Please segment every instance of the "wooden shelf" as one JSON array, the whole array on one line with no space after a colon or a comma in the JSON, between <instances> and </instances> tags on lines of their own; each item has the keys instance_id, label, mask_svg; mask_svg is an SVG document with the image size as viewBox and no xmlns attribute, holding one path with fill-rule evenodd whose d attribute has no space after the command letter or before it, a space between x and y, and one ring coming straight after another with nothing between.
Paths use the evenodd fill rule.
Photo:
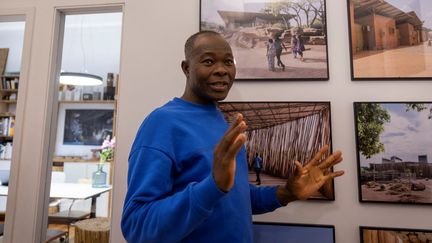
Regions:
<instances>
[{"instance_id":1,"label":"wooden shelf","mask_svg":"<svg viewBox=\"0 0 432 243\"><path fill-rule=\"evenodd\" d=\"M83 159L79 157L54 157L52 161L55 163L73 162L78 163L97 163L100 161L97 159ZM109 163L112 161L108 161L105 163Z\"/></svg>"},{"instance_id":2,"label":"wooden shelf","mask_svg":"<svg viewBox=\"0 0 432 243\"><path fill-rule=\"evenodd\" d=\"M114 104L115 102L115 100L86 100L72 101L68 101L62 100L58 102L61 103L72 103L89 104Z\"/></svg>"},{"instance_id":3,"label":"wooden shelf","mask_svg":"<svg viewBox=\"0 0 432 243\"><path fill-rule=\"evenodd\" d=\"M0 100L0 103L4 103L13 104L17 103L17 100Z\"/></svg>"},{"instance_id":4,"label":"wooden shelf","mask_svg":"<svg viewBox=\"0 0 432 243\"><path fill-rule=\"evenodd\" d=\"M20 76L20 74L19 73L15 74L14 74L15 72L11 73L7 73L3 75L0 75L0 77L9 78L19 78Z\"/></svg>"},{"instance_id":5,"label":"wooden shelf","mask_svg":"<svg viewBox=\"0 0 432 243\"><path fill-rule=\"evenodd\" d=\"M79 157L54 157L53 160L53 162L61 163L68 162L77 162L88 163L92 163L99 162L99 160L89 159L83 159Z\"/></svg>"},{"instance_id":6,"label":"wooden shelf","mask_svg":"<svg viewBox=\"0 0 432 243\"><path fill-rule=\"evenodd\" d=\"M6 112L2 112L1 114L0 112L0 117L15 117L15 114L14 113Z\"/></svg>"},{"instance_id":7,"label":"wooden shelf","mask_svg":"<svg viewBox=\"0 0 432 243\"><path fill-rule=\"evenodd\" d=\"M9 93L17 93L18 91L18 89L0 89L0 92Z\"/></svg>"},{"instance_id":8,"label":"wooden shelf","mask_svg":"<svg viewBox=\"0 0 432 243\"><path fill-rule=\"evenodd\" d=\"M0 135L0 139L3 140L13 140L13 136L8 136Z\"/></svg>"}]
</instances>

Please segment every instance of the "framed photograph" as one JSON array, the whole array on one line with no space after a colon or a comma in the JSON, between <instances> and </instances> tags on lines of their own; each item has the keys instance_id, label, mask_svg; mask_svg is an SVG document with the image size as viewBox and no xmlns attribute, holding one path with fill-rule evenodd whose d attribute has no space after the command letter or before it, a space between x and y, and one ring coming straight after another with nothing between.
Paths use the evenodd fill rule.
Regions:
<instances>
[{"instance_id":1,"label":"framed photograph","mask_svg":"<svg viewBox=\"0 0 432 243\"><path fill-rule=\"evenodd\" d=\"M114 109L113 104L93 103L60 103L59 106L58 120L55 156L76 156L91 157L91 149L100 148L106 136L112 137L113 125L113 119Z\"/></svg>"},{"instance_id":2,"label":"framed photograph","mask_svg":"<svg viewBox=\"0 0 432 243\"><path fill-rule=\"evenodd\" d=\"M326 0L282 0L278 1L266 0L247 1L237 0L200 0L200 30L211 30L220 33L230 44L235 58L237 70L236 80L329 80L327 41L326 12Z\"/></svg>"},{"instance_id":3,"label":"framed photograph","mask_svg":"<svg viewBox=\"0 0 432 243\"><path fill-rule=\"evenodd\" d=\"M112 137L113 119L113 110L99 109L95 110L81 109L66 109L65 112L65 124L64 129L63 144L68 145L101 145L107 136Z\"/></svg>"},{"instance_id":4,"label":"framed photograph","mask_svg":"<svg viewBox=\"0 0 432 243\"><path fill-rule=\"evenodd\" d=\"M428 79L432 79L432 14L432 1L428 0L415 0L411 1L401 0L347 0L348 12L351 61L351 75L353 80L399 80Z\"/></svg>"},{"instance_id":5,"label":"framed photograph","mask_svg":"<svg viewBox=\"0 0 432 243\"><path fill-rule=\"evenodd\" d=\"M371 202L417 204L432 204L432 138L431 134L432 128L432 102L355 102L354 107L356 135L356 142L358 173L359 198L361 202Z\"/></svg>"},{"instance_id":6,"label":"framed photograph","mask_svg":"<svg viewBox=\"0 0 432 243\"><path fill-rule=\"evenodd\" d=\"M335 227L332 225L304 224L281 223L263 222L253 222L253 235L254 243L282 242L287 243L309 242L330 243L335 243Z\"/></svg>"},{"instance_id":7,"label":"framed photograph","mask_svg":"<svg viewBox=\"0 0 432 243\"><path fill-rule=\"evenodd\" d=\"M418 229L391 228L376 227L360 226L360 243L381 243L418 242L432 242L432 230Z\"/></svg>"},{"instance_id":8,"label":"framed photograph","mask_svg":"<svg viewBox=\"0 0 432 243\"><path fill-rule=\"evenodd\" d=\"M295 161L299 161L304 164L310 161L320 148L327 143L331 148L331 135L330 102L220 102L219 107L228 121L234 118L236 113L241 113L248 126L246 133L247 140L245 144L249 168L249 182L258 186L279 185L284 185L289 177L294 175L295 171ZM334 200L334 189L332 181L323 186L319 192L310 199L317 199Z\"/></svg>"}]
</instances>

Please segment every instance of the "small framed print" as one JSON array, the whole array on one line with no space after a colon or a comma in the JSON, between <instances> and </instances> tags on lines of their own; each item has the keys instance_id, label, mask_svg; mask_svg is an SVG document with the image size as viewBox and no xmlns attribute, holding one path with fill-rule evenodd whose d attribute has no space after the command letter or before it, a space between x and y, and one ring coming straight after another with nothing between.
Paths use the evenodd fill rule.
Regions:
<instances>
[{"instance_id":1,"label":"small framed print","mask_svg":"<svg viewBox=\"0 0 432 243\"><path fill-rule=\"evenodd\" d=\"M416 0L412 1L398 0L348 0L349 31L351 60L351 75L353 80L408 80L417 79L428 80L432 79L432 17L430 14L432 11L432 1L428 0Z\"/></svg>"},{"instance_id":2,"label":"small framed print","mask_svg":"<svg viewBox=\"0 0 432 243\"><path fill-rule=\"evenodd\" d=\"M304 224L281 223L265 222L253 222L253 235L254 243L282 242L289 243L308 242L331 243L335 243L335 227L332 225Z\"/></svg>"},{"instance_id":3,"label":"small framed print","mask_svg":"<svg viewBox=\"0 0 432 243\"><path fill-rule=\"evenodd\" d=\"M249 1L235 0L200 0L200 30L210 30L220 33L228 42L232 49L236 63L237 72L236 80L325 80L329 80L327 41L326 4L325 0L304 1L300 0L282 0L278 1L266 0Z\"/></svg>"},{"instance_id":4,"label":"small framed print","mask_svg":"<svg viewBox=\"0 0 432 243\"><path fill-rule=\"evenodd\" d=\"M114 108L114 104L96 103L92 104L88 103L60 103L59 106L55 153L56 156L91 156L91 149L95 149L100 148L105 138L108 136L112 137L113 130Z\"/></svg>"},{"instance_id":5,"label":"small framed print","mask_svg":"<svg viewBox=\"0 0 432 243\"><path fill-rule=\"evenodd\" d=\"M285 185L288 178L294 175L295 171L295 161L299 161L304 164L310 161L319 150L323 146L327 144L331 147L331 135L330 102L220 102L219 107L227 120L231 119L238 113L242 114L248 127L246 133L247 139L245 144L249 168L249 182L260 186L279 185ZM334 200L334 190L333 181L329 181L310 199Z\"/></svg>"},{"instance_id":6,"label":"small framed print","mask_svg":"<svg viewBox=\"0 0 432 243\"><path fill-rule=\"evenodd\" d=\"M432 230L418 229L393 228L376 227L360 226L360 243L386 243L393 242L397 243L400 242L432 242Z\"/></svg>"},{"instance_id":7,"label":"small framed print","mask_svg":"<svg viewBox=\"0 0 432 243\"><path fill-rule=\"evenodd\" d=\"M361 202L401 203L406 204L432 204L432 153L431 149L432 145L432 102L355 102L354 107L356 135L356 142L358 173L359 198Z\"/></svg>"}]
</instances>

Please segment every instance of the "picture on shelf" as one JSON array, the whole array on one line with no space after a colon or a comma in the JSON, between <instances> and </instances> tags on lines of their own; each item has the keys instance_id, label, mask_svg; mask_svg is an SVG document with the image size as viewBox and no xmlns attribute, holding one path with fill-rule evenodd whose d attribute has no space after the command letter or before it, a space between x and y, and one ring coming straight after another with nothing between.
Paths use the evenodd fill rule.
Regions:
<instances>
[{"instance_id":1,"label":"picture on shelf","mask_svg":"<svg viewBox=\"0 0 432 243\"><path fill-rule=\"evenodd\" d=\"M9 48L0 48L0 75L3 75L5 72L7 61L9 50Z\"/></svg>"},{"instance_id":2,"label":"picture on shelf","mask_svg":"<svg viewBox=\"0 0 432 243\"><path fill-rule=\"evenodd\" d=\"M254 243L283 242L287 243L310 242L331 243L335 243L335 227L332 225L302 224L280 223L264 222L253 222L253 233Z\"/></svg>"},{"instance_id":3,"label":"picture on shelf","mask_svg":"<svg viewBox=\"0 0 432 243\"><path fill-rule=\"evenodd\" d=\"M432 78L432 14L432 1L428 0L417 0L413 1L399 0L348 0L348 12L349 18L351 54L351 75L353 80L385 79L394 80L400 79L404 80L409 79L428 79Z\"/></svg>"},{"instance_id":4,"label":"picture on shelf","mask_svg":"<svg viewBox=\"0 0 432 243\"><path fill-rule=\"evenodd\" d=\"M200 0L200 30L211 30L219 33L227 40L231 47L236 61L237 73L235 77L239 80L329 80L328 62L325 0L304 1L300 0L283 0L279 1L259 0L253 2L236 0Z\"/></svg>"},{"instance_id":5,"label":"picture on shelf","mask_svg":"<svg viewBox=\"0 0 432 243\"><path fill-rule=\"evenodd\" d=\"M383 243L396 242L394 243L403 242L432 242L432 230L418 229L391 228L377 227L360 226L360 235L361 243Z\"/></svg>"},{"instance_id":6,"label":"picture on shelf","mask_svg":"<svg viewBox=\"0 0 432 243\"><path fill-rule=\"evenodd\" d=\"M432 136L430 136L432 128L432 102L355 102L354 106L356 134L359 196L361 202L375 202L421 204L432 204L432 150Z\"/></svg>"},{"instance_id":7,"label":"picture on shelf","mask_svg":"<svg viewBox=\"0 0 432 243\"><path fill-rule=\"evenodd\" d=\"M108 136L112 137L113 121L113 110L95 110L73 109L66 109L63 144L68 145L99 145L103 143L104 139Z\"/></svg>"},{"instance_id":8,"label":"picture on shelf","mask_svg":"<svg viewBox=\"0 0 432 243\"><path fill-rule=\"evenodd\" d=\"M299 161L304 164L310 161L322 146L327 144L331 147L330 102L220 102L219 107L227 120L232 119L238 113L242 114L248 127L246 131L247 139L245 145L249 171L249 182L260 186L281 185L285 185L288 178L294 175L295 169L295 161ZM325 184L321 190L311 197L311 199L317 199L334 200L334 193L333 182Z\"/></svg>"}]
</instances>

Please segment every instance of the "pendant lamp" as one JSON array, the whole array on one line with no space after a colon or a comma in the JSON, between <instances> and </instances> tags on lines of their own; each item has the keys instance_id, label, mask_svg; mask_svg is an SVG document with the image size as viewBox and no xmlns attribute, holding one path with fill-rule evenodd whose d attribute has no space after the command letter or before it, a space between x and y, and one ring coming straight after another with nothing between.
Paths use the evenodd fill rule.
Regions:
<instances>
[{"instance_id":1,"label":"pendant lamp","mask_svg":"<svg viewBox=\"0 0 432 243\"><path fill-rule=\"evenodd\" d=\"M60 83L63 84L67 85L88 86L93 86L102 85L103 83L102 78L99 76L86 73L72 72L62 72L60 75Z\"/></svg>"},{"instance_id":2,"label":"pendant lamp","mask_svg":"<svg viewBox=\"0 0 432 243\"><path fill-rule=\"evenodd\" d=\"M84 24L84 16L81 17L80 33L79 38L80 36L80 48L82 53L83 61L83 68L84 72L61 72L60 75L59 82L62 84L68 85L83 86L95 86L102 85L103 81L102 77L96 75L90 74L86 72L86 54L84 48L83 32Z\"/></svg>"}]
</instances>

